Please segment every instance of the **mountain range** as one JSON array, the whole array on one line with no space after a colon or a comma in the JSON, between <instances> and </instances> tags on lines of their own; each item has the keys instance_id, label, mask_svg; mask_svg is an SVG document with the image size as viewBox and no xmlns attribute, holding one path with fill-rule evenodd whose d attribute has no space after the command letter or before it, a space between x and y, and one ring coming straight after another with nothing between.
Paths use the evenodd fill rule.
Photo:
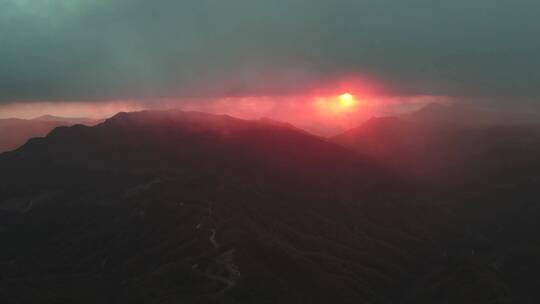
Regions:
<instances>
[{"instance_id":1,"label":"mountain range","mask_svg":"<svg viewBox=\"0 0 540 304\"><path fill-rule=\"evenodd\" d=\"M44 138L35 138L13 151L0 154L0 243L0 293L3 303L511 303L535 303L540 297L536 278L540 265L535 254L540 252L536 239L538 208L537 152L540 147L540 135L535 125L474 125L436 118L446 108L432 108L422 114L371 119L361 126L330 139L313 136L289 124L266 120L243 120L227 116L174 110L120 113L95 126L57 127Z\"/></svg>"}]
</instances>

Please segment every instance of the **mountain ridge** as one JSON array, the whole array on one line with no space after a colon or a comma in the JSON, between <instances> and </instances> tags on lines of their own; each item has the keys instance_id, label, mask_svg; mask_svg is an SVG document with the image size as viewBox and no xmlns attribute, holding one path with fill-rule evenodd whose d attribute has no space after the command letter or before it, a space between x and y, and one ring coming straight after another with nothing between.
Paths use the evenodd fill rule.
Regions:
<instances>
[{"instance_id":1,"label":"mountain ridge","mask_svg":"<svg viewBox=\"0 0 540 304\"><path fill-rule=\"evenodd\" d=\"M406 292L405 277L415 276L410 270L425 254L412 254L420 243L434 251L438 243L422 236L423 227L406 222L420 214L403 208L397 197L410 197L403 183L397 182L386 170L346 149L322 139L282 126L221 116L170 111L160 112L121 113L97 126L58 127L45 138L32 140L18 150L0 155L0 217L2 224L0 240L11 246L0 253L0 272L6 277L0 284L0 293L8 294L13 303L48 301L50 294L60 294L71 300L80 298L72 295L85 295L88 303L97 302L103 296L125 303L140 300L229 303L270 302L294 303L299 299L314 303L355 303L362 301L384 303ZM36 283L33 293L28 293L22 276ZM418 208L439 218L439 211L412 204L410 208ZM43 249L36 253L33 249L37 243ZM61 284L70 277L70 288ZM444 233L442 229L434 228L431 233ZM390 292L383 290L398 285Z\"/></svg>"}]
</instances>

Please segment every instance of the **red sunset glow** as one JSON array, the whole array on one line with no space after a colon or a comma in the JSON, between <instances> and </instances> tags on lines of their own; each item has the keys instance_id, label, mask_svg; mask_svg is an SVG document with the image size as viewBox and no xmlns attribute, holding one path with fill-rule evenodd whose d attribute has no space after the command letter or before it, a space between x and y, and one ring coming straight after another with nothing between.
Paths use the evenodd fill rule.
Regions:
<instances>
[{"instance_id":1,"label":"red sunset glow","mask_svg":"<svg viewBox=\"0 0 540 304\"><path fill-rule=\"evenodd\" d=\"M315 97L315 105L322 115L339 115L345 113L349 113L358 110L360 102L357 97L349 93L343 93L343 94L336 96Z\"/></svg>"},{"instance_id":2,"label":"red sunset glow","mask_svg":"<svg viewBox=\"0 0 540 304\"><path fill-rule=\"evenodd\" d=\"M78 117L107 118L121 111L125 112L158 109L169 109L174 108L189 111L198 111L216 114L224 114L243 119L258 119L263 117L281 121L286 121L315 134L326 136L336 134L349 128L355 127L371 117L378 116L391 115L416 108L428 103L445 101L447 97L435 96L390 96L386 94L382 84L365 78L351 78L319 85L315 88L307 89L302 93L293 95L210 97L177 97L142 100L85 101L43 102L23 103L0 105L0 118L16 117L29 119L47 114L68 117Z\"/></svg>"}]
</instances>

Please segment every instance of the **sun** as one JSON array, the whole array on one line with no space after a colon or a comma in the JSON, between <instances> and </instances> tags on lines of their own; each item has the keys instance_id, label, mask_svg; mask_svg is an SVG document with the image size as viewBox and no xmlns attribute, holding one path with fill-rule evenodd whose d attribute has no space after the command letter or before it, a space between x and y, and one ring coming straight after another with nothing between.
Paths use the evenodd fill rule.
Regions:
<instances>
[{"instance_id":1,"label":"sun","mask_svg":"<svg viewBox=\"0 0 540 304\"><path fill-rule=\"evenodd\" d=\"M354 106L357 103L355 98L352 94L348 93L343 93L345 94L341 94L338 98L340 106L346 108Z\"/></svg>"},{"instance_id":2,"label":"sun","mask_svg":"<svg viewBox=\"0 0 540 304\"><path fill-rule=\"evenodd\" d=\"M358 109L359 101L356 96L349 93L341 93L343 94L332 96L328 96L318 97L316 100L316 104L319 110L322 113L334 115L339 115L347 113L353 112Z\"/></svg>"}]
</instances>

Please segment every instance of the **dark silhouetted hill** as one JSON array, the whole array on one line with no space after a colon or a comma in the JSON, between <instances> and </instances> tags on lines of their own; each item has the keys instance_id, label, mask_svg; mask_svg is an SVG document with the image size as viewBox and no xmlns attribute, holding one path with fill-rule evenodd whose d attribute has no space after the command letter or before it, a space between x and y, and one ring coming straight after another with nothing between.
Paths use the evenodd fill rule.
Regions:
<instances>
[{"instance_id":1,"label":"dark silhouetted hill","mask_svg":"<svg viewBox=\"0 0 540 304\"><path fill-rule=\"evenodd\" d=\"M436 128L398 118L374 119L336 139L340 145L308 134L287 124L264 120L252 121L194 112L170 111L145 111L119 114L92 128L80 125L56 128L45 138L33 139L17 150L0 155L0 281L0 293L3 303L444 303L534 303L538 286L534 277L539 269L535 242L539 216L535 153L537 135L531 129L483 128L471 130L442 125ZM431 152L438 157L423 155L416 151ZM438 171L430 168L432 162L440 165Z\"/></svg>"},{"instance_id":2,"label":"dark silhouetted hill","mask_svg":"<svg viewBox=\"0 0 540 304\"><path fill-rule=\"evenodd\" d=\"M48 134L54 128L62 125L62 123L53 121L37 121L18 119L12 118L14 119L0 119L0 152L2 152L16 149L25 143L29 139L33 137L42 137Z\"/></svg>"},{"instance_id":3,"label":"dark silhouetted hill","mask_svg":"<svg viewBox=\"0 0 540 304\"><path fill-rule=\"evenodd\" d=\"M43 137L49 133L53 129L59 126L68 126L78 124L92 125L97 123L98 121L82 118L65 118L46 115L30 120L13 118L7 119L0 119L0 153L3 152L13 150L24 144L28 139L36 137Z\"/></svg>"},{"instance_id":4,"label":"dark silhouetted hill","mask_svg":"<svg viewBox=\"0 0 540 304\"><path fill-rule=\"evenodd\" d=\"M0 292L9 303L25 303L55 301L135 303L139 302L186 303L298 303L355 303L362 301L385 303L404 294L411 278L424 271L420 260L437 247L433 235L450 233L445 227L433 228L427 237L424 225L411 225L400 216L407 213L410 219L429 213L438 218L443 215L418 203L411 205L410 210L422 209L422 213L406 211L397 199L411 194L399 178L383 167L346 149L283 124L264 121L249 121L201 113L176 111L146 111L135 113L121 113L94 127L78 126L57 128L45 138L31 140L16 151L0 155L0 215L2 223L0 238L7 245L0 255Z\"/></svg>"}]
</instances>

